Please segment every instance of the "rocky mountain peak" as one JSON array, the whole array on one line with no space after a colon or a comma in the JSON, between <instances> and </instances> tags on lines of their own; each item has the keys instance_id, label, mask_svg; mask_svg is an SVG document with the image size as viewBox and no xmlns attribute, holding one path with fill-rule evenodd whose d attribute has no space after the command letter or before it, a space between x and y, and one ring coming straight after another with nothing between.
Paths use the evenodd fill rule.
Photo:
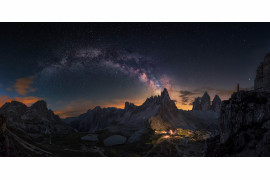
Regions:
<instances>
[{"instance_id":1,"label":"rocky mountain peak","mask_svg":"<svg viewBox=\"0 0 270 180\"><path fill-rule=\"evenodd\" d=\"M99 111L103 109L99 106L97 106L92 110L95 111Z\"/></svg>"},{"instance_id":2,"label":"rocky mountain peak","mask_svg":"<svg viewBox=\"0 0 270 180\"><path fill-rule=\"evenodd\" d=\"M264 58L264 60L259 66L257 69L256 76L254 83L254 90L260 92L265 92L270 93L270 54L267 54Z\"/></svg>"},{"instance_id":3,"label":"rocky mountain peak","mask_svg":"<svg viewBox=\"0 0 270 180\"><path fill-rule=\"evenodd\" d=\"M193 109L191 110L206 111L212 110L216 112L220 112L221 104L222 101L221 100L219 96L217 95L216 94L213 100L212 105L211 104L210 97L208 93L206 92L205 92L202 97L199 97L195 98L194 102L193 103Z\"/></svg>"},{"instance_id":4,"label":"rocky mountain peak","mask_svg":"<svg viewBox=\"0 0 270 180\"><path fill-rule=\"evenodd\" d=\"M211 110L210 109L210 97L208 93L206 92L205 92L201 99L201 107L203 111Z\"/></svg>"},{"instance_id":5,"label":"rocky mountain peak","mask_svg":"<svg viewBox=\"0 0 270 180\"><path fill-rule=\"evenodd\" d=\"M46 128L50 127L54 127L53 130L54 133L62 133L64 134L68 132L73 132L73 129L61 121L59 117L54 114L52 110L48 110L47 105L45 101L42 100L35 103L30 107L28 107L24 104L20 102L14 101L10 103L6 103L1 109L0 107L0 113L4 115L7 119L8 123L8 128L13 129L18 129L22 131L28 132L30 136L35 138L40 136L45 132Z\"/></svg>"},{"instance_id":6,"label":"rocky mountain peak","mask_svg":"<svg viewBox=\"0 0 270 180\"><path fill-rule=\"evenodd\" d=\"M193 103L193 107L192 110L201 110L201 97L197 97L197 99L196 97Z\"/></svg>"},{"instance_id":7,"label":"rocky mountain peak","mask_svg":"<svg viewBox=\"0 0 270 180\"><path fill-rule=\"evenodd\" d=\"M123 108L127 111L130 110L134 110L136 107L133 103L127 102L125 102L125 108Z\"/></svg>"},{"instance_id":8,"label":"rocky mountain peak","mask_svg":"<svg viewBox=\"0 0 270 180\"><path fill-rule=\"evenodd\" d=\"M215 96L212 103L212 110L216 112L220 112L221 106L222 101L221 100L219 96L217 95L215 95Z\"/></svg>"},{"instance_id":9,"label":"rocky mountain peak","mask_svg":"<svg viewBox=\"0 0 270 180\"><path fill-rule=\"evenodd\" d=\"M143 107L146 107L160 105L167 105L171 106L173 103L176 108L175 102L172 100L171 100L167 89L165 87L164 89L161 93L161 95L155 96L150 96L152 97L145 99L147 100L143 103Z\"/></svg>"},{"instance_id":10,"label":"rocky mountain peak","mask_svg":"<svg viewBox=\"0 0 270 180\"><path fill-rule=\"evenodd\" d=\"M216 94L213 100L213 102L221 102L221 100L219 96L217 95Z\"/></svg>"},{"instance_id":11,"label":"rocky mountain peak","mask_svg":"<svg viewBox=\"0 0 270 180\"><path fill-rule=\"evenodd\" d=\"M42 121L57 121L61 119L52 112L54 111L49 110L47 107L47 103L43 100L39 100L26 110L26 111L22 117L22 119L26 121L31 120L36 120L38 119Z\"/></svg>"},{"instance_id":12,"label":"rocky mountain peak","mask_svg":"<svg viewBox=\"0 0 270 180\"><path fill-rule=\"evenodd\" d=\"M164 89L161 93L161 98L164 99L165 98L170 100L170 97L167 89L165 87Z\"/></svg>"},{"instance_id":13,"label":"rocky mountain peak","mask_svg":"<svg viewBox=\"0 0 270 180\"><path fill-rule=\"evenodd\" d=\"M38 101L31 106L31 109L34 109L38 111L47 111L48 110L47 105L47 104L44 100L40 100Z\"/></svg>"},{"instance_id":14,"label":"rocky mountain peak","mask_svg":"<svg viewBox=\"0 0 270 180\"><path fill-rule=\"evenodd\" d=\"M28 107L24 104L20 102L16 101L13 101L9 103L5 103L0 109L0 113L7 117L11 117L7 119L13 119L13 120L17 119L23 114L24 114L27 108Z\"/></svg>"},{"instance_id":15,"label":"rocky mountain peak","mask_svg":"<svg viewBox=\"0 0 270 180\"><path fill-rule=\"evenodd\" d=\"M1 108L1 109L12 108L26 109L28 107L26 105L20 102L16 101L13 101L9 103L5 103Z\"/></svg>"},{"instance_id":16,"label":"rocky mountain peak","mask_svg":"<svg viewBox=\"0 0 270 180\"><path fill-rule=\"evenodd\" d=\"M210 100L210 97L208 93L206 91L202 97L202 99Z\"/></svg>"}]
</instances>

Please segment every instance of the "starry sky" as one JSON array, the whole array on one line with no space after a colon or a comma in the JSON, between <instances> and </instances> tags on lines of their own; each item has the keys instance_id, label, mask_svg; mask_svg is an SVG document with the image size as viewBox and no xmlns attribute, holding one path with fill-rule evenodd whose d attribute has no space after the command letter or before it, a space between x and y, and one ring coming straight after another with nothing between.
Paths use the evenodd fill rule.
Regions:
<instances>
[{"instance_id":1,"label":"starry sky","mask_svg":"<svg viewBox=\"0 0 270 180\"><path fill-rule=\"evenodd\" d=\"M50 108L62 117L76 116L98 105L102 107L114 107L123 108L126 100L138 105L142 104L148 96L159 94L166 86L172 99L176 100L177 108L187 110L192 109L191 104L195 97L202 96L205 91L209 93L212 100L216 93L223 99L228 99L238 83L242 89L252 89L257 67L265 55L270 52L270 23L0 23L0 106L4 103L13 100L17 100L29 105L41 99L45 100Z\"/></svg>"}]
</instances>

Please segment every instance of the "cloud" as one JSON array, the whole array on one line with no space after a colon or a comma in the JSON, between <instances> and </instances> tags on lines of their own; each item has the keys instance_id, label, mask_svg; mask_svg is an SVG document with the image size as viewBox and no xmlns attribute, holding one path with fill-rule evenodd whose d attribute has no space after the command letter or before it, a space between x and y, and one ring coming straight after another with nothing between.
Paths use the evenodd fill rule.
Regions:
<instances>
[{"instance_id":1,"label":"cloud","mask_svg":"<svg viewBox=\"0 0 270 180\"><path fill-rule=\"evenodd\" d=\"M59 116L59 117L64 119L70 117L76 117L81 114L84 113L85 113L85 112L78 109L74 110L70 109L66 109L64 110L55 110L54 113Z\"/></svg>"},{"instance_id":2,"label":"cloud","mask_svg":"<svg viewBox=\"0 0 270 180\"><path fill-rule=\"evenodd\" d=\"M191 98L193 100L194 95L197 95L201 93L196 90L192 91L184 90L180 90L179 93L180 93L179 97L181 98L182 105L189 105L191 104L190 100L191 102Z\"/></svg>"},{"instance_id":3,"label":"cloud","mask_svg":"<svg viewBox=\"0 0 270 180\"><path fill-rule=\"evenodd\" d=\"M23 103L24 104L28 106L30 106L34 103L40 100L42 100L42 98L34 97L35 96L23 97L19 97L11 98L7 96L0 96L0 107L3 107L1 106L8 102L14 101L18 101Z\"/></svg>"},{"instance_id":4,"label":"cloud","mask_svg":"<svg viewBox=\"0 0 270 180\"><path fill-rule=\"evenodd\" d=\"M213 98L215 94L219 95L222 100L224 100L230 98L234 91L235 93L236 91L236 89L225 89L219 88L205 87L201 87L203 88L199 88L190 90L181 90L179 91L180 95L179 96L181 99L181 105L192 105L193 102L196 97L200 97L205 93L203 92L208 92L211 98ZM248 87L250 88L240 88L240 90L250 90L254 88L252 87Z\"/></svg>"},{"instance_id":5,"label":"cloud","mask_svg":"<svg viewBox=\"0 0 270 180\"><path fill-rule=\"evenodd\" d=\"M5 89L10 92L13 91L13 88L9 87Z\"/></svg>"},{"instance_id":6,"label":"cloud","mask_svg":"<svg viewBox=\"0 0 270 180\"><path fill-rule=\"evenodd\" d=\"M232 89L217 89L216 92L219 96L229 96L233 94L233 92L236 92L236 90Z\"/></svg>"},{"instance_id":7,"label":"cloud","mask_svg":"<svg viewBox=\"0 0 270 180\"><path fill-rule=\"evenodd\" d=\"M66 106L61 109L58 109L54 111L55 114L60 116L61 118L74 117L75 117L83 113L87 112L87 110L92 109L94 105L93 105L92 101L88 101L76 100L77 101L72 101L67 104Z\"/></svg>"},{"instance_id":8,"label":"cloud","mask_svg":"<svg viewBox=\"0 0 270 180\"><path fill-rule=\"evenodd\" d=\"M37 90L31 87L31 86L35 78L35 76L29 76L31 77L26 77L17 79L15 83L14 87L17 93L21 95L26 95L31 92L35 92ZM7 89L10 90L12 89Z\"/></svg>"}]
</instances>

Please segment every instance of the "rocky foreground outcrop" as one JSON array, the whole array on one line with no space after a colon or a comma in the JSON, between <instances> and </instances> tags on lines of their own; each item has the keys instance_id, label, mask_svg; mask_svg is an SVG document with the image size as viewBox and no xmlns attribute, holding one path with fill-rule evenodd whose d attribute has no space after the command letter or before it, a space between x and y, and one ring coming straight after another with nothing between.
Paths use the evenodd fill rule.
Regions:
<instances>
[{"instance_id":1,"label":"rocky foreground outcrop","mask_svg":"<svg viewBox=\"0 0 270 180\"><path fill-rule=\"evenodd\" d=\"M269 102L270 98L269 94L261 92L249 91L240 91L233 94L231 98L227 101L223 101L222 108L219 121L220 125L220 139L221 143L225 143L227 141L231 134L234 134L244 127L247 127L253 125L262 125L270 119L270 106Z\"/></svg>"},{"instance_id":2,"label":"rocky foreground outcrop","mask_svg":"<svg viewBox=\"0 0 270 180\"><path fill-rule=\"evenodd\" d=\"M74 132L74 129L62 122L60 118L47 108L47 105L45 101L42 100L35 103L30 107L28 107L21 102L13 101L9 103L4 104L0 109L0 113L7 119L7 124L8 128L13 130L25 132L30 136L36 138L43 135L47 133L58 134L65 134L69 133Z\"/></svg>"},{"instance_id":3,"label":"rocky foreground outcrop","mask_svg":"<svg viewBox=\"0 0 270 180\"><path fill-rule=\"evenodd\" d=\"M270 93L268 87L270 82L269 79L270 70L269 65L269 55L267 55L264 60L258 68L253 91L240 91L233 94L229 100L223 101L220 114L219 123L220 135L208 141L206 145L206 156L270 156Z\"/></svg>"},{"instance_id":4,"label":"rocky foreground outcrop","mask_svg":"<svg viewBox=\"0 0 270 180\"><path fill-rule=\"evenodd\" d=\"M259 66L257 70L256 78L254 82L254 90L260 92L270 92L270 54L267 54L264 59L264 60Z\"/></svg>"},{"instance_id":5,"label":"rocky foreground outcrop","mask_svg":"<svg viewBox=\"0 0 270 180\"><path fill-rule=\"evenodd\" d=\"M220 136L216 137L208 142L206 153L207 156L270 156L270 98L270 94L261 92L251 91L239 91L241 92L234 93L231 98L227 101L223 101L219 120Z\"/></svg>"}]
</instances>

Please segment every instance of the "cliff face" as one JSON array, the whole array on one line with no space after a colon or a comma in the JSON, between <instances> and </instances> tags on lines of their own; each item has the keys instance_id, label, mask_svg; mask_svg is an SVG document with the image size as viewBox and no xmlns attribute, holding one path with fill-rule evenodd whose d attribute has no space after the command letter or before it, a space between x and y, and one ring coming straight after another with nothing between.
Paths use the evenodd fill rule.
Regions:
<instances>
[{"instance_id":1,"label":"cliff face","mask_svg":"<svg viewBox=\"0 0 270 180\"><path fill-rule=\"evenodd\" d=\"M219 96L217 95L215 95L215 96L212 103L211 109L215 112L220 112L221 108L221 104L222 102Z\"/></svg>"},{"instance_id":2,"label":"cliff face","mask_svg":"<svg viewBox=\"0 0 270 180\"><path fill-rule=\"evenodd\" d=\"M267 54L264 59L264 60L259 66L257 70L256 78L254 82L254 90L260 92L270 92L270 54Z\"/></svg>"},{"instance_id":3,"label":"cliff face","mask_svg":"<svg viewBox=\"0 0 270 180\"><path fill-rule=\"evenodd\" d=\"M262 125L270 119L270 112L269 95L265 93L260 92L248 91L241 91L237 93L234 93L231 98L227 101L223 102L219 121L220 125L220 139L221 143L225 143L231 135L237 133L241 128L256 125Z\"/></svg>"},{"instance_id":4,"label":"cliff face","mask_svg":"<svg viewBox=\"0 0 270 180\"><path fill-rule=\"evenodd\" d=\"M61 121L61 119L50 110L47 107L47 105L45 101L39 101L35 103L30 107L28 107L22 103L14 101L10 102L12 103L7 103L3 105L0 109L0 114L4 115L7 119L7 125L9 129L17 130L21 130L27 133L31 136L34 137L38 137L45 133L45 132L49 130L52 133L66 134L74 131L73 129Z\"/></svg>"},{"instance_id":5,"label":"cliff face","mask_svg":"<svg viewBox=\"0 0 270 180\"><path fill-rule=\"evenodd\" d=\"M210 97L208 93L206 92L205 92L201 99L201 107L203 111L207 111L210 110Z\"/></svg>"},{"instance_id":6,"label":"cliff face","mask_svg":"<svg viewBox=\"0 0 270 180\"><path fill-rule=\"evenodd\" d=\"M206 111L210 110L210 97L206 91L202 97L197 97L193 103L193 110L199 110Z\"/></svg>"},{"instance_id":7,"label":"cliff face","mask_svg":"<svg viewBox=\"0 0 270 180\"><path fill-rule=\"evenodd\" d=\"M201 97L197 97L197 99L196 97L193 103L193 107L192 110L194 110L198 111L202 109L201 106Z\"/></svg>"},{"instance_id":8,"label":"cliff face","mask_svg":"<svg viewBox=\"0 0 270 180\"><path fill-rule=\"evenodd\" d=\"M254 86L255 91L240 91L233 94L229 100L222 102L219 123L220 135L210 140L209 141L206 146L206 156L270 156L270 94L269 90L270 80L270 62L269 55L267 55L264 60L257 69L257 74Z\"/></svg>"},{"instance_id":9,"label":"cliff face","mask_svg":"<svg viewBox=\"0 0 270 180\"><path fill-rule=\"evenodd\" d=\"M194 102L193 103L193 109L191 110L202 111L208 111L213 110L215 112L220 112L221 102L221 100L219 96L217 95L216 94L211 105L211 102L210 97L208 93L206 91L202 97L199 97L195 98Z\"/></svg>"},{"instance_id":10,"label":"cliff face","mask_svg":"<svg viewBox=\"0 0 270 180\"><path fill-rule=\"evenodd\" d=\"M207 146L206 153L207 156L270 156L270 146L269 142L270 138L270 94L265 93L261 92L249 91L239 91L241 92L234 93L231 98L227 101L223 101L219 120L220 136L213 139L209 141Z\"/></svg>"}]
</instances>

